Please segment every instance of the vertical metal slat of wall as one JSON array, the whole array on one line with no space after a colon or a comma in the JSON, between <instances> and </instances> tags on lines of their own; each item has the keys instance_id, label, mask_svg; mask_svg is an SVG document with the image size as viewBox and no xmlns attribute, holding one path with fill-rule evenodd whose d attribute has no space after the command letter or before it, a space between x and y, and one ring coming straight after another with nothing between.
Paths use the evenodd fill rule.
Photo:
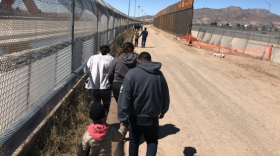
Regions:
<instances>
[{"instance_id":1,"label":"vertical metal slat of wall","mask_svg":"<svg viewBox=\"0 0 280 156\"><path fill-rule=\"evenodd\" d=\"M156 15L154 19L154 26L165 31L176 35L177 36L181 36L181 37L191 33L192 26L193 12L193 0L183 0L179 2L164 9L157 14Z\"/></svg>"}]
</instances>

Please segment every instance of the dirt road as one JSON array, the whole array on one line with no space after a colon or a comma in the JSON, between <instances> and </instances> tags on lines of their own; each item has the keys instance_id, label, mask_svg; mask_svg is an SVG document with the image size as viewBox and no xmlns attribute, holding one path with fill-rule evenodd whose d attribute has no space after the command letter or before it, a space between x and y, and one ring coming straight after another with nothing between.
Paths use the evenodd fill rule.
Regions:
<instances>
[{"instance_id":1,"label":"dirt road","mask_svg":"<svg viewBox=\"0 0 280 156\"><path fill-rule=\"evenodd\" d=\"M263 61L227 55L224 59L220 58L213 58L213 53L189 47L182 41L178 41L171 35L150 26L147 26L149 33L146 48L136 48L136 52L146 51L151 53L153 61L162 62L162 70L167 80L170 89L171 103L170 109L164 119L160 120L160 138L158 148L158 156L184 156L183 151L188 152L184 155L190 156L194 155L201 156L260 156L267 155L280 156L280 66L275 64ZM140 149L140 156L144 156L146 152L146 143L142 143ZM128 156L128 146L129 142L125 142L125 152Z\"/></svg>"}]
</instances>

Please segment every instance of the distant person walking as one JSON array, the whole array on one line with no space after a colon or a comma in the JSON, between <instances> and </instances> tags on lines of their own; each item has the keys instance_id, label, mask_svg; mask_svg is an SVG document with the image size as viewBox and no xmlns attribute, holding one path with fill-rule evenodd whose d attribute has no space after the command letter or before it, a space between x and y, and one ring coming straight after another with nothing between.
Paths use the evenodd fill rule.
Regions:
<instances>
[{"instance_id":1,"label":"distant person walking","mask_svg":"<svg viewBox=\"0 0 280 156\"><path fill-rule=\"evenodd\" d=\"M143 31L143 24L141 24L141 31Z\"/></svg>"},{"instance_id":2,"label":"distant person walking","mask_svg":"<svg viewBox=\"0 0 280 156\"><path fill-rule=\"evenodd\" d=\"M157 151L158 139L159 122L159 118L163 118L166 112L168 111L170 102L168 86L166 81L160 69L161 67L161 63L151 61L151 56L148 52L143 52L139 55L138 64L136 68L129 70L124 79L122 89L120 90L120 94L118 104L118 118L121 123L121 125L129 123L129 156L138 156L138 151L139 147L140 139L143 133L147 143L147 156L156 156Z\"/></svg>"},{"instance_id":3,"label":"distant person walking","mask_svg":"<svg viewBox=\"0 0 280 156\"><path fill-rule=\"evenodd\" d=\"M100 53L96 55L91 56L86 65L84 68L84 73L88 74L89 72L89 77L86 82L85 87L86 89L90 89L91 91L91 95L94 103L98 102L100 104L102 99L106 112L106 115L108 115L111 101L111 89L110 84L108 80L108 73L110 65L114 58L109 54L110 50L110 46L104 45L100 47Z\"/></svg>"},{"instance_id":4,"label":"distant person walking","mask_svg":"<svg viewBox=\"0 0 280 156\"><path fill-rule=\"evenodd\" d=\"M117 56L113 61L110 67L108 74L109 83L113 86L113 94L116 101L117 102L118 102L119 92L124 78L127 72L131 69L135 67L136 67L137 64L138 54L134 52L134 47L132 43L130 42L126 42L122 47L122 48L117 55Z\"/></svg>"},{"instance_id":5,"label":"distant person walking","mask_svg":"<svg viewBox=\"0 0 280 156\"><path fill-rule=\"evenodd\" d=\"M136 31L135 36L135 47L138 47L138 41L140 36L138 31Z\"/></svg>"},{"instance_id":6,"label":"distant person walking","mask_svg":"<svg viewBox=\"0 0 280 156\"><path fill-rule=\"evenodd\" d=\"M147 28L146 27L144 31L142 31L142 33L139 35L142 36L142 44L141 45L142 45L142 47L145 47L146 41L148 36L148 31L147 31ZM143 35L143 36L142 35Z\"/></svg>"}]
</instances>

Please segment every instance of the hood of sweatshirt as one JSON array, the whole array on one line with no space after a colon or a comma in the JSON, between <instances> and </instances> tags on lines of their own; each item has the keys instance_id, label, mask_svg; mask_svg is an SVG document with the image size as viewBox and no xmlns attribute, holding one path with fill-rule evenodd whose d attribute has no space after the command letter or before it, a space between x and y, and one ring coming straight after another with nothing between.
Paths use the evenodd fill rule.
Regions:
<instances>
[{"instance_id":1,"label":"hood of sweatshirt","mask_svg":"<svg viewBox=\"0 0 280 156\"><path fill-rule=\"evenodd\" d=\"M100 141L104 138L109 128L109 125L107 123L103 123L101 124L92 124L88 126L88 131L89 133L95 140Z\"/></svg>"},{"instance_id":2,"label":"hood of sweatshirt","mask_svg":"<svg viewBox=\"0 0 280 156\"><path fill-rule=\"evenodd\" d=\"M125 54L124 53L119 56L119 57L122 62L129 67L130 66L135 66L137 63L137 61L139 54L135 53L131 53Z\"/></svg>"},{"instance_id":3,"label":"hood of sweatshirt","mask_svg":"<svg viewBox=\"0 0 280 156\"><path fill-rule=\"evenodd\" d=\"M139 63L138 66L139 67L144 70L148 72L149 73L155 74L158 70L159 72L160 67L161 69L162 64L158 62L144 61L143 61Z\"/></svg>"}]
</instances>

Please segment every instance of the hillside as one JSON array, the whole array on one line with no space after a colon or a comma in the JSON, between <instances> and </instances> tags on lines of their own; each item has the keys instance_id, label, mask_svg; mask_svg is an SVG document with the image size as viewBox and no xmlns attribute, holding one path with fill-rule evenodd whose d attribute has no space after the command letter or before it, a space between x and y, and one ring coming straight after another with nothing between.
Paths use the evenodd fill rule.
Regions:
<instances>
[{"instance_id":1,"label":"hillside","mask_svg":"<svg viewBox=\"0 0 280 156\"><path fill-rule=\"evenodd\" d=\"M280 16L278 15L269 13L269 11L264 9L243 9L239 7L230 6L230 7L219 9L212 9L208 8L196 9L194 11L194 18L195 22L200 23L209 23L213 22L224 23L239 23L257 25L266 25L270 15L271 20L275 25L279 25L280 23Z\"/></svg>"},{"instance_id":2,"label":"hillside","mask_svg":"<svg viewBox=\"0 0 280 156\"><path fill-rule=\"evenodd\" d=\"M155 16L147 15L146 16L136 17L136 20L143 20L148 22L152 22L154 17ZM130 18L135 18L133 17L132 17Z\"/></svg>"}]
</instances>

